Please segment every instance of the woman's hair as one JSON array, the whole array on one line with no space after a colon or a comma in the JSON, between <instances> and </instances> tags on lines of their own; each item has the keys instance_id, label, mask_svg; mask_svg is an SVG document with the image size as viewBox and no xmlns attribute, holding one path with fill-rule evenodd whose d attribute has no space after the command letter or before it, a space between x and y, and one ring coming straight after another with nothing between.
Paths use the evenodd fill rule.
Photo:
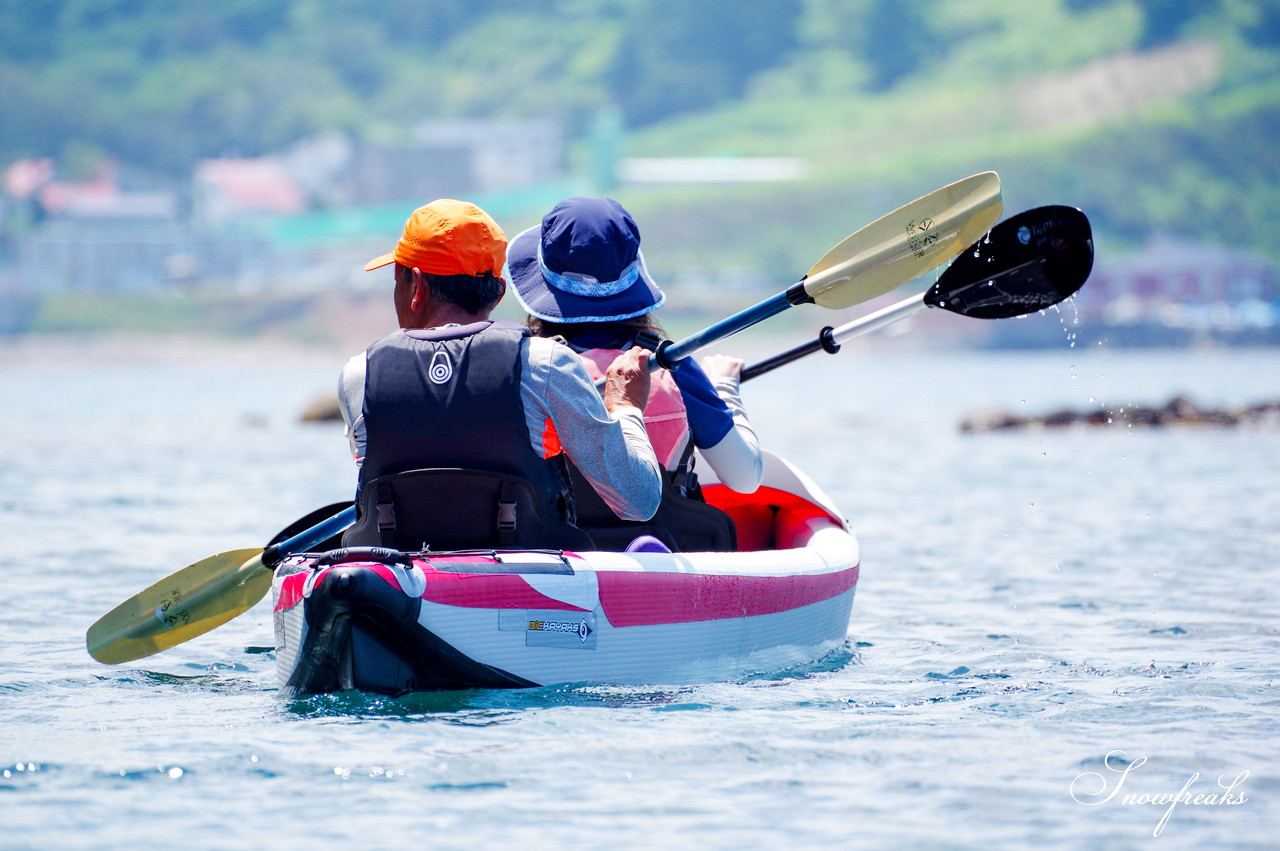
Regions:
<instances>
[{"instance_id":1,"label":"woman's hair","mask_svg":"<svg viewBox=\"0 0 1280 851\"><path fill-rule=\"evenodd\" d=\"M647 331L662 337L665 333L654 317L653 311L639 316L627 319L607 322L554 322L542 320L532 316L528 317L527 324L535 336L546 337L560 336L571 342L584 335L588 335L593 341L606 340L614 343L607 346L592 346L602 348L621 348L630 344L639 333Z\"/></svg>"}]
</instances>

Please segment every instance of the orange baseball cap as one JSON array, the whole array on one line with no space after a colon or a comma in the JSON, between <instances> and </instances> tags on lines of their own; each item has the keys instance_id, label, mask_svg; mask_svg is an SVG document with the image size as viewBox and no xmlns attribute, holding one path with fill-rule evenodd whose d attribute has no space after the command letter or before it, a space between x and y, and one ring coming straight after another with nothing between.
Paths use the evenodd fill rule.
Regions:
<instances>
[{"instance_id":1,"label":"orange baseball cap","mask_svg":"<svg viewBox=\"0 0 1280 851\"><path fill-rule=\"evenodd\" d=\"M406 222L403 233L395 249L370 261L364 269L371 271L395 262L430 274L482 276L488 271L499 277L505 261L507 242L504 232L490 216L474 204L450 199L439 199L416 209Z\"/></svg>"}]
</instances>

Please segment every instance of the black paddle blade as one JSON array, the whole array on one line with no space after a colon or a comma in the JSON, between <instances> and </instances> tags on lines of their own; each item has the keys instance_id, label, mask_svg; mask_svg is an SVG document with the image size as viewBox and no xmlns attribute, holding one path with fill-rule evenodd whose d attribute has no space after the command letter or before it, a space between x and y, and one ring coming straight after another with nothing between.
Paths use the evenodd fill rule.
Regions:
<instances>
[{"instance_id":1,"label":"black paddle blade","mask_svg":"<svg viewBox=\"0 0 1280 851\"><path fill-rule=\"evenodd\" d=\"M996 225L985 238L975 243L959 255L924 296L925 303L965 316L986 319L999 319L1029 314L1061 302L1078 291L1088 278L1093 264L1093 242L1089 221L1083 212L1073 207L1054 205L1031 209L1013 216Z\"/></svg>"}]
</instances>

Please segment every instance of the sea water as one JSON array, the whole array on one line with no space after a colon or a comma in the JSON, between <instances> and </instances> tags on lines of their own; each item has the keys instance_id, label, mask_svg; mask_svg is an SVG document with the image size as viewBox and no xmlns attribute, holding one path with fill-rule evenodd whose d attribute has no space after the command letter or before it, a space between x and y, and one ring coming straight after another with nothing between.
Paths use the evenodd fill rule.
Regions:
<instances>
[{"instance_id":1,"label":"sea water","mask_svg":"<svg viewBox=\"0 0 1280 851\"><path fill-rule=\"evenodd\" d=\"M964 414L992 406L1028 416L1057 409L1161 403L1179 392L1212 406L1280 399L1280 350L1088 351L1066 346L1045 352L880 352L873 345L809 359L744 385L744 398L764 444L806 470L848 513L863 545L863 567L846 644L831 656L800 669L705 686L575 686L386 697L351 694L288 699L277 692L269 602L193 641L136 663L103 667L85 653L84 631L98 616L161 577L214 552L260 545L294 518L349 495L354 478L340 426L297 421L307 402L333 391L340 355L52 359L0 351L0 578L0 847L7 848L750 848L1274 848L1280 821L1280 627L1280 428L1111 428L961 434Z\"/></svg>"}]
</instances>

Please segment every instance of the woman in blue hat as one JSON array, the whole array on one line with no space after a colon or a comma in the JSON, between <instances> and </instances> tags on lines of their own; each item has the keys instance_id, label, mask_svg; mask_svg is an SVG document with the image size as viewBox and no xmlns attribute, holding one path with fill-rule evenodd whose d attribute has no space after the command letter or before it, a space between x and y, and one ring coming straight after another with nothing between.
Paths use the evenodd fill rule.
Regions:
<instances>
[{"instance_id":1,"label":"woman in blue hat","mask_svg":"<svg viewBox=\"0 0 1280 851\"><path fill-rule=\"evenodd\" d=\"M538 226L520 233L510 242L507 255L508 277L519 301L530 316L529 324L539 336L562 336L581 356L594 380L602 376L610 363L646 332L662 337L652 315L666 298L649 276L640 249L640 231L629 213L614 200L598 197L572 197L558 203ZM725 486L747 494L759 487L764 473L758 442L740 401L739 381L743 360L716 354L698 363L689 358L675 372L655 371L644 419L658 459L668 470L689 469L694 446L703 456Z\"/></svg>"}]
</instances>

